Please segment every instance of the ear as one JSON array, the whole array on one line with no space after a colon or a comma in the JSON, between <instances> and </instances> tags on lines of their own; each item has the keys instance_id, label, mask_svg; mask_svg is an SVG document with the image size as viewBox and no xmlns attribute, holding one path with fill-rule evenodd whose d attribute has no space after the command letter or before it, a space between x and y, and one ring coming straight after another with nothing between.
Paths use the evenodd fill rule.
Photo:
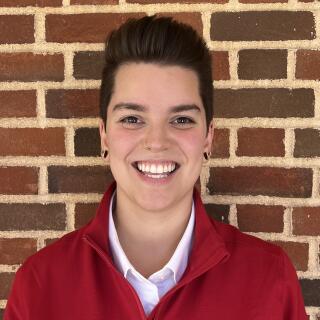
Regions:
<instances>
[{"instance_id":1,"label":"ear","mask_svg":"<svg viewBox=\"0 0 320 320\"><path fill-rule=\"evenodd\" d=\"M108 143L107 139L108 140L107 136L104 122L102 118L100 118L99 121L99 130L100 134L101 150L108 150L109 148Z\"/></svg>"},{"instance_id":2,"label":"ear","mask_svg":"<svg viewBox=\"0 0 320 320\"><path fill-rule=\"evenodd\" d=\"M212 152L212 145L213 141L214 129L213 119L212 119L209 125L207 136L206 135L204 147L204 152Z\"/></svg>"}]
</instances>

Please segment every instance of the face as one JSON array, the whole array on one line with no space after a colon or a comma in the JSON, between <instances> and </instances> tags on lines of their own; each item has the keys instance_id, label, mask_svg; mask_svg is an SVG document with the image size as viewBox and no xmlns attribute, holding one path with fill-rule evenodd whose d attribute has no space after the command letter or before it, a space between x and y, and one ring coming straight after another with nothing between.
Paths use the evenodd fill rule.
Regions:
<instances>
[{"instance_id":1,"label":"face","mask_svg":"<svg viewBox=\"0 0 320 320\"><path fill-rule=\"evenodd\" d=\"M199 93L197 76L195 72L179 66L162 66L154 64L138 63L130 63L119 68L115 77L114 91L107 110L106 132L102 119L100 125L101 146L109 152L107 160L117 184L117 197L121 200L149 211L160 211L172 208L180 202L192 197L193 187L200 174L203 161L203 152L209 152L211 148L213 127L211 122L207 135L205 112Z\"/></svg>"}]
</instances>

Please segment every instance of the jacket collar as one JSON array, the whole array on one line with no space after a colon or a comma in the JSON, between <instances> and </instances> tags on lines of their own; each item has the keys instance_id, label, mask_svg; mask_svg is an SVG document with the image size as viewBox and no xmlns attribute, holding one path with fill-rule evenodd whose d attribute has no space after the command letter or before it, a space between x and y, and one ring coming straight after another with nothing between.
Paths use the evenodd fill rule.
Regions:
<instances>
[{"instance_id":1,"label":"jacket collar","mask_svg":"<svg viewBox=\"0 0 320 320\"><path fill-rule=\"evenodd\" d=\"M194 188L193 195L195 210L195 222L193 242L193 246L190 253L188 265L186 270L181 280L187 278L190 280L211 268L220 262L222 262L228 259L230 255L223 239L219 234L217 230L217 222L210 218L207 214L199 193L196 188ZM112 256L108 238L109 222L109 206L112 195L116 187L116 183L114 180L104 194L99 206L95 217L90 224L86 226L84 231L85 237L89 237L109 258L112 262Z\"/></svg>"}]
</instances>

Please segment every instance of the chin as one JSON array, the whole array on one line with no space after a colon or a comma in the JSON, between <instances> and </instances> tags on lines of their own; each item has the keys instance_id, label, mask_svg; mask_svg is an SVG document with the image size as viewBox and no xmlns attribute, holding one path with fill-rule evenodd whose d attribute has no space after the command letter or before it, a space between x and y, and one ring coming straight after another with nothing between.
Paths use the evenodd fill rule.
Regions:
<instances>
[{"instance_id":1,"label":"chin","mask_svg":"<svg viewBox=\"0 0 320 320\"><path fill-rule=\"evenodd\" d=\"M140 207L147 211L153 211L155 212L164 210L169 207L174 203L174 199L170 197L171 199L167 197L162 197L162 196L158 194L151 197L149 195L147 200L146 197L139 195L136 200Z\"/></svg>"}]
</instances>

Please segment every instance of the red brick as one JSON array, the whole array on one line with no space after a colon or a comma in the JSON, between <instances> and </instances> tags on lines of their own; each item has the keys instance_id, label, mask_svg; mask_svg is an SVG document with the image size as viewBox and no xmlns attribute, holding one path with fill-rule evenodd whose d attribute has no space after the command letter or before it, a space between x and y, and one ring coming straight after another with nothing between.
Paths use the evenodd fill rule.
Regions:
<instances>
[{"instance_id":1,"label":"red brick","mask_svg":"<svg viewBox=\"0 0 320 320\"><path fill-rule=\"evenodd\" d=\"M56 166L48 167L48 175L49 193L102 193L106 191L106 189L110 182L114 180L112 176L111 171L105 167L99 166L88 166L70 167Z\"/></svg>"},{"instance_id":2,"label":"red brick","mask_svg":"<svg viewBox=\"0 0 320 320\"><path fill-rule=\"evenodd\" d=\"M83 52L79 52L75 53L73 65L74 65L74 72L73 76L77 79L93 79L97 80L101 79L102 75L102 71L104 64L104 52L85 51Z\"/></svg>"},{"instance_id":3,"label":"red brick","mask_svg":"<svg viewBox=\"0 0 320 320\"><path fill-rule=\"evenodd\" d=\"M170 12L162 12L156 15L161 16L167 17L169 16L171 17L175 20L189 25L192 26L201 36L203 33L203 27L202 23L201 14L192 12L193 13L185 12L174 13Z\"/></svg>"},{"instance_id":4,"label":"red brick","mask_svg":"<svg viewBox=\"0 0 320 320\"><path fill-rule=\"evenodd\" d=\"M254 49L252 50L240 50L239 54L238 75L239 79L253 80L264 79L283 79L287 77L287 50L258 50Z\"/></svg>"},{"instance_id":5,"label":"red brick","mask_svg":"<svg viewBox=\"0 0 320 320\"><path fill-rule=\"evenodd\" d=\"M230 78L229 65L229 56L228 52L224 51L212 51L211 54L212 70L213 80L229 80Z\"/></svg>"},{"instance_id":6,"label":"red brick","mask_svg":"<svg viewBox=\"0 0 320 320\"><path fill-rule=\"evenodd\" d=\"M95 216L99 203L77 203L75 207L75 227L76 229L80 228L86 224Z\"/></svg>"},{"instance_id":7,"label":"red brick","mask_svg":"<svg viewBox=\"0 0 320 320\"><path fill-rule=\"evenodd\" d=\"M34 17L31 15L0 15L0 43L9 44L34 43L34 37Z\"/></svg>"},{"instance_id":8,"label":"red brick","mask_svg":"<svg viewBox=\"0 0 320 320\"><path fill-rule=\"evenodd\" d=\"M302 11L245 11L241 12L217 12L212 14L211 25L211 39L218 41L261 41L302 40L310 40L316 38L315 25L315 20L312 12Z\"/></svg>"},{"instance_id":9,"label":"red brick","mask_svg":"<svg viewBox=\"0 0 320 320\"><path fill-rule=\"evenodd\" d=\"M0 167L0 174L1 178L0 191L1 194L37 194L38 190L38 169L30 167Z\"/></svg>"},{"instance_id":10,"label":"red brick","mask_svg":"<svg viewBox=\"0 0 320 320\"><path fill-rule=\"evenodd\" d=\"M294 208L292 214L293 235L302 235L319 236L320 234L320 207L301 207L297 208Z\"/></svg>"},{"instance_id":11,"label":"red brick","mask_svg":"<svg viewBox=\"0 0 320 320\"><path fill-rule=\"evenodd\" d=\"M307 271L308 269L309 247L308 243L291 242L277 241L273 241L271 242L282 247L289 257L293 264L296 269L296 270L303 271Z\"/></svg>"},{"instance_id":12,"label":"red brick","mask_svg":"<svg viewBox=\"0 0 320 320\"><path fill-rule=\"evenodd\" d=\"M13 0L15 1L9 0L0 0L0 6L7 7L24 7L29 6L48 7L57 7L62 6L62 0Z\"/></svg>"},{"instance_id":13,"label":"red brick","mask_svg":"<svg viewBox=\"0 0 320 320\"><path fill-rule=\"evenodd\" d=\"M314 115L315 98L313 89L292 89L275 88L273 89L241 89L237 90L231 89L215 89L213 94L214 104L214 116L218 118L241 118L246 117L250 118L255 117L281 118L296 117L306 118L315 116Z\"/></svg>"},{"instance_id":14,"label":"red brick","mask_svg":"<svg viewBox=\"0 0 320 320\"><path fill-rule=\"evenodd\" d=\"M316 307L320 306L320 289L319 291L320 285L320 279L315 278L311 277L311 279L304 278L300 279L300 283L303 295L305 305L308 306L312 306Z\"/></svg>"},{"instance_id":15,"label":"red brick","mask_svg":"<svg viewBox=\"0 0 320 320\"><path fill-rule=\"evenodd\" d=\"M312 129L313 128L309 128L305 129L295 129L295 139L294 156L297 157L319 157L320 155L320 130Z\"/></svg>"},{"instance_id":16,"label":"red brick","mask_svg":"<svg viewBox=\"0 0 320 320\"><path fill-rule=\"evenodd\" d=\"M60 239L58 238L52 238L48 239L45 239L45 246L47 246L57 241L58 240Z\"/></svg>"},{"instance_id":17,"label":"red brick","mask_svg":"<svg viewBox=\"0 0 320 320\"><path fill-rule=\"evenodd\" d=\"M183 1L175 0L127 0L128 3L133 3L148 4L167 3L207 3L226 3L229 1L227 0L181 0Z\"/></svg>"},{"instance_id":18,"label":"red brick","mask_svg":"<svg viewBox=\"0 0 320 320\"><path fill-rule=\"evenodd\" d=\"M0 128L0 156L9 156L7 155L15 156L19 155L30 156L40 156L61 155L65 155L64 128L47 128L43 129L39 128Z\"/></svg>"},{"instance_id":19,"label":"red brick","mask_svg":"<svg viewBox=\"0 0 320 320\"><path fill-rule=\"evenodd\" d=\"M136 13L126 13L122 14L116 13L88 13L86 14L68 14L62 15L50 14L46 16L46 39L48 42L69 43L75 42L96 43L105 42L108 33L122 24L129 18L134 17L142 17L144 14Z\"/></svg>"},{"instance_id":20,"label":"red brick","mask_svg":"<svg viewBox=\"0 0 320 320\"><path fill-rule=\"evenodd\" d=\"M283 232L284 222L283 224L284 207L280 206L253 205L252 205L237 205L237 216L238 226L241 231L248 232Z\"/></svg>"},{"instance_id":21,"label":"red brick","mask_svg":"<svg viewBox=\"0 0 320 320\"><path fill-rule=\"evenodd\" d=\"M209 204L205 204L205 207L207 214L216 220L229 224L229 215L230 207L229 205L225 205L208 203Z\"/></svg>"},{"instance_id":22,"label":"red brick","mask_svg":"<svg viewBox=\"0 0 320 320\"><path fill-rule=\"evenodd\" d=\"M1 104L0 113L0 117L36 117L36 90L26 90L24 91L0 91L0 106Z\"/></svg>"},{"instance_id":23,"label":"red brick","mask_svg":"<svg viewBox=\"0 0 320 320\"><path fill-rule=\"evenodd\" d=\"M298 50L296 56L296 78L298 79L313 80L320 80L320 50Z\"/></svg>"},{"instance_id":24,"label":"red brick","mask_svg":"<svg viewBox=\"0 0 320 320\"><path fill-rule=\"evenodd\" d=\"M66 224L66 211L65 204L56 203L42 204L34 203L30 204L22 203L16 203L8 204L4 203L0 205L0 230L3 231L26 230L65 230Z\"/></svg>"},{"instance_id":25,"label":"red brick","mask_svg":"<svg viewBox=\"0 0 320 320\"><path fill-rule=\"evenodd\" d=\"M236 151L236 155L241 156L284 156L285 152L284 140L285 134L284 129L264 128L240 128L238 131L238 147Z\"/></svg>"},{"instance_id":26,"label":"red brick","mask_svg":"<svg viewBox=\"0 0 320 320\"><path fill-rule=\"evenodd\" d=\"M0 81L22 81L26 82L31 81L63 81L64 77L64 60L62 54L55 54L49 55L26 53L0 53Z\"/></svg>"},{"instance_id":27,"label":"red brick","mask_svg":"<svg viewBox=\"0 0 320 320\"><path fill-rule=\"evenodd\" d=\"M100 152L101 148L100 139L99 129L97 128L80 128L76 130L74 139L75 155L78 156L96 156L94 157L100 156Z\"/></svg>"},{"instance_id":28,"label":"red brick","mask_svg":"<svg viewBox=\"0 0 320 320\"><path fill-rule=\"evenodd\" d=\"M99 117L99 90L93 89L80 90L76 89L72 90L59 90L48 90L46 96L46 116L49 118L60 118L58 119L66 118Z\"/></svg>"},{"instance_id":29,"label":"red brick","mask_svg":"<svg viewBox=\"0 0 320 320\"><path fill-rule=\"evenodd\" d=\"M71 5L75 4L80 5L94 5L98 4L107 5L117 4L120 2L117 0L71 0L70 3Z\"/></svg>"},{"instance_id":30,"label":"red brick","mask_svg":"<svg viewBox=\"0 0 320 320\"><path fill-rule=\"evenodd\" d=\"M14 273L10 273L4 272L5 273L0 273L0 300L2 300L7 299L9 294L10 290L14 277L15 274Z\"/></svg>"},{"instance_id":31,"label":"red brick","mask_svg":"<svg viewBox=\"0 0 320 320\"><path fill-rule=\"evenodd\" d=\"M284 197L297 197L306 198L311 196L312 188L312 169L296 168L289 169L272 167L236 167L232 168L224 167L214 167L210 169L210 178L207 186L211 195L218 194L241 195L260 195Z\"/></svg>"},{"instance_id":32,"label":"red brick","mask_svg":"<svg viewBox=\"0 0 320 320\"><path fill-rule=\"evenodd\" d=\"M15 238L12 239L0 239L0 264L5 264L9 265L16 264L20 264L28 257L33 254L37 251L37 239Z\"/></svg>"},{"instance_id":33,"label":"red brick","mask_svg":"<svg viewBox=\"0 0 320 320\"><path fill-rule=\"evenodd\" d=\"M229 130L227 129L214 129L214 134L212 150L212 158L228 158L229 156Z\"/></svg>"}]
</instances>

